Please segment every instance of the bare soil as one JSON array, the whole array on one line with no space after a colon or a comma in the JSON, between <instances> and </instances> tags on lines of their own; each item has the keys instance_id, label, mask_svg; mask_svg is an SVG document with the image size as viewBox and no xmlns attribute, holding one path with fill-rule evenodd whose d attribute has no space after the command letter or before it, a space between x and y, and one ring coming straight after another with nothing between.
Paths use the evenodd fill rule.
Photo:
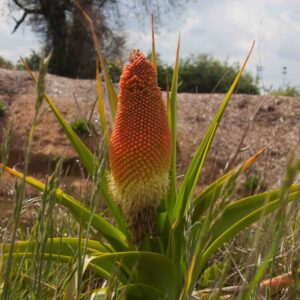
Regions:
<instances>
[{"instance_id":1,"label":"bare soil","mask_svg":"<svg viewBox=\"0 0 300 300\"><path fill-rule=\"evenodd\" d=\"M264 146L268 146L268 150L247 173L248 175L263 176L264 187L277 187L281 184L286 168L288 160L292 155L300 154L300 99L289 97L259 96L236 94L232 98L221 123L204 169L200 184L199 189L224 172L227 162L234 166L246 159ZM26 72L0 69L0 99L6 102L8 106L4 116L0 118L0 146L4 141L10 125L13 130L13 141L11 146L8 164L22 170L24 159L24 151L27 143L29 130L34 116L34 106L36 95L35 86ZM68 188L78 195L84 192L81 168L78 167L78 158L46 103L42 106L44 111L35 134L30 158L29 173L42 179L49 175L59 158L65 157L64 169L68 171L67 182L71 184ZM178 150L178 173L183 174L222 100L225 95L219 94L178 94L178 124L177 128ZM69 79L47 74L47 91L67 120L71 122L80 117L90 118L96 127L96 134L82 138L93 151L97 149L101 139L99 119L95 105L96 97L96 85L94 80L85 80ZM3 174L0 178L0 219L12 214L12 193L14 178ZM247 134L241 145L241 149L235 159L231 162L246 130ZM37 193L29 188L28 194L33 196Z\"/></svg>"}]
</instances>

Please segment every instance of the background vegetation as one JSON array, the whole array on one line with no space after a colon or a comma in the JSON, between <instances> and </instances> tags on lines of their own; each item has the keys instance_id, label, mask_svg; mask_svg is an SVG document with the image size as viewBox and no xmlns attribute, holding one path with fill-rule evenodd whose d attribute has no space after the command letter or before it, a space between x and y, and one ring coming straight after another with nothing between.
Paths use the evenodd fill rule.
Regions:
<instances>
[{"instance_id":1,"label":"background vegetation","mask_svg":"<svg viewBox=\"0 0 300 300\"><path fill-rule=\"evenodd\" d=\"M230 65L226 62L224 62L205 54L200 54L200 55L188 57L181 60L179 70L179 81L178 92L194 93L208 93L212 92L219 93L226 93L239 69L239 64ZM172 80L173 68L172 66L162 62L158 54L157 72L158 70L158 84L161 88L161 89L166 91ZM259 94L259 88L257 83L249 72L245 72L242 76L237 89L237 93L255 94ZM120 78L121 73L123 66L123 61L115 59L107 62L107 67L114 83L118 83ZM31 69L37 71L39 67L40 59L40 54L34 51L25 60ZM19 62L15 67L11 62L7 61L2 58L3 63L0 62L0 67L12 69L13 68L24 69L23 65Z\"/></svg>"}]
</instances>

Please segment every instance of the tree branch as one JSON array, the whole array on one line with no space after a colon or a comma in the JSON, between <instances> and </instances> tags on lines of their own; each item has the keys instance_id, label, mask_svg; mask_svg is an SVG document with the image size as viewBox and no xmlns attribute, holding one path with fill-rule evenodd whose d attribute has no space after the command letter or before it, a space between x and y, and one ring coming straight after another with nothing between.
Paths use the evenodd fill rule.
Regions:
<instances>
[{"instance_id":1,"label":"tree branch","mask_svg":"<svg viewBox=\"0 0 300 300\"><path fill-rule=\"evenodd\" d=\"M12 32L12 33L16 32L16 31L19 27L25 20L28 14L40 14L43 12L39 9L33 9L27 8L20 3L19 0L13 0L13 1L19 8L23 10L23 14L22 17L18 20L14 18L16 24Z\"/></svg>"},{"instance_id":2,"label":"tree branch","mask_svg":"<svg viewBox=\"0 0 300 300\"><path fill-rule=\"evenodd\" d=\"M21 18L19 19L21 20L17 20L15 17L14 19L16 23L16 24L12 32L13 33L15 33L21 24L22 24L26 17L28 13L25 11L24 12Z\"/></svg>"}]
</instances>

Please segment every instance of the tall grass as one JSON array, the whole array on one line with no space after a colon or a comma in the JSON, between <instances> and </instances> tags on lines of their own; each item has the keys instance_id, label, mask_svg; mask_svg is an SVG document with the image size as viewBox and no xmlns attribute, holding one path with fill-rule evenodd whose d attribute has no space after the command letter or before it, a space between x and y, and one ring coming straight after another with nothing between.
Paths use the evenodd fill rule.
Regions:
<instances>
[{"instance_id":1,"label":"tall grass","mask_svg":"<svg viewBox=\"0 0 300 300\"><path fill-rule=\"evenodd\" d=\"M11 226L7 228L6 239L1 242L1 266L0 291L2 299L195 299L203 298L218 299L228 294L237 299L257 299L261 297L269 298L276 288L273 283L266 284L262 279L274 277L282 272L291 272L285 285L289 297L295 297L299 279L296 250L299 245L297 234L299 230L298 200L300 196L300 184L295 182L300 169L300 161L296 159L290 161L282 187L275 190L236 199L236 184L239 177L266 149L261 149L241 165L235 167L195 196L195 188L202 173L202 167L225 109L237 85L252 50L253 46L218 110L195 154L180 185L176 182L176 104L180 43L178 42L172 85L167 107L169 124L171 129L173 150L170 171L170 187L157 211L157 234L148 235L141 241L134 240L125 215L111 195L108 186L108 152L110 136L104 113L102 86L100 80L99 63L104 74L111 113L110 117L113 124L118 107L118 99L112 85L91 20L87 14L83 12L92 31L98 58L96 70L99 112L103 134L103 141L99 146L98 154L92 153L66 121L48 94L44 92L44 82L48 59L42 61L38 79L24 62L25 67L37 85L35 111L25 156L24 173L0 164L1 169L17 178L14 195L15 205ZM93 185L89 199L81 202L62 191L59 185L62 172L62 160L58 162L54 171L45 183L28 176L28 164L34 131L39 122L40 108L43 101L47 102L78 155ZM22 209L30 204L30 200L26 198L25 183L41 190L35 223L28 235L20 227ZM107 209L99 212L98 207L100 195L104 199ZM155 71L155 44L153 39L153 65Z\"/></svg>"}]
</instances>

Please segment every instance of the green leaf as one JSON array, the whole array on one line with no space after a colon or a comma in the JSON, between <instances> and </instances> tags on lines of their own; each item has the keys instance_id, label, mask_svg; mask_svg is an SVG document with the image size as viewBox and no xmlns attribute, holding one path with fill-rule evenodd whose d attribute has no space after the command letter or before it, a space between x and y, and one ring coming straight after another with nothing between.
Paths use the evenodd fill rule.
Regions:
<instances>
[{"instance_id":1,"label":"green leaf","mask_svg":"<svg viewBox=\"0 0 300 300\"><path fill-rule=\"evenodd\" d=\"M263 216L275 211L279 207L280 203L280 198L264 205L262 203L261 207L255 210L243 217L242 217L235 222L227 229L221 232L205 251L200 261L199 268L202 268L214 252L220 248L223 243L230 240L238 233L250 225L258 220ZM299 199L300 195L300 191L290 193L287 197L287 202L292 202Z\"/></svg>"},{"instance_id":2,"label":"green leaf","mask_svg":"<svg viewBox=\"0 0 300 300\"><path fill-rule=\"evenodd\" d=\"M88 14L83 10L79 3L79 2L76 1L75 3L77 7L81 10L85 19L89 26L91 31L93 40L96 50L97 55L100 61L101 68L104 74L105 81L107 90L110 108L112 122L114 122L115 116L117 109L118 102L118 98L114 89L111 78L107 69L104 58L101 52L101 48L100 43L97 36L94 24L92 20Z\"/></svg>"},{"instance_id":3,"label":"green leaf","mask_svg":"<svg viewBox=\"0 0 300 300\"><path fill-rule=\"evenodd\" d=\"M176 204L175 212L174 216L174 220L181 220L186 210L188 204L193 194L194 190L199 178L205 160L209 149L212 142L215 134L224 112L235 89L241 77L254 46L254 42L242 66L230 88L223 100L219 108L202 141L196 152L196 153L187 171L180 189Z\"/></svg>"},{"instance_id":4,"label":"green leaf","mask_svg":"<svg viewBox=\"0 0 300 300\"><path fill-rule=\"evenodd\" d=\"M176 57L173 75L171 91L170 102L170 118L171 122L172 142L172 160L170 174L171 181L171 185L170 192L167 198L167 212L171 215L173 211L176 200L176 193L177 195L176 186L177 186L176 181L177 180L176 175L176 136L177 132L176 128L177 120L176 114L177 106L177 100L178 78L179 63L180 41L180 37L179 35L176 53Z\"/></svg>"},{"instance_id":5,"label":"green leaf","mask_svg":"<svg viewBox=\"0 0 300 300\"><path fill-rule=\"evenodd\" d=\"M93 176L95 171L96 163L95 165L96 159L92 153L77 135L72 128L67 122L54 103L49 96L45 92L44 96L51 109L64 131L78 155L81 161L87 170L90 175ZM31 76L34 82L38 82L36 77L27 64L26 61L22 60L25 67Z\"/></svg>"},{"instance_id":6,"label":"green leaf","mask_svg":"<svg viewBox=\"0 0 300 300\"><path fill-rule=\"evenodd\" d=\"M102 194L105 199L108 208L110 212L114 218L118 227L126 236L128 241L131 241L131 233L129 230L128 224L127 223L121 210L114 200L113 200L111 195L109 192L107 179L107 175L105 172L105 176L102 179L100 188Z\"/></svg>"},{"instance_id":7,"label":"green leaf","mask_svg":"<svg viewBox=\"0 0 300 300\"><path fill-rule=\"evenodd\" d=\"M256 160L267 148L265 146L241 165L234 168L222 176L217 179L216 181L211 184L195 198L193 205L192 219L192 223L196 222L199 218L207 209L212 201L216 200L223 187L231 180L236 177L242 172L248 169Z\"/></svg>"},{"instance_id":8,"label":"green leaf","mask_svg":"<svg viewBox=\"0 0 300 300\"><path fill-rule=\"evenodd\" d=\"M270 191L263 193L247 197L234 202L226 206L222 215L220 219L216 222L211 230L211 237L212 241L221 235L229 228L244 217L266 205L270 203L279 198L281 193L282 193L282 189L275 189L277 190ZM289 188L289 195L295 195L300 192L300 184L296 184Z\"/></svg>"},{"instance_id":9,"label":"green leaf","mask_svg":"<svg viewBox=\"0 0 300 300\"><path fill-rule=\"evenodd\" d=\"M97 166L97 160L95 157L73 130L72 128L66 121L49 96L45 93L45 98L54 114L64 130L76 152L77 152L81 160L91 177L94 177ZM106 180L104 176L101 183L100 189L108 206L111 210L111 212L117 223L119 227L127 236L129 239L130 235L126 223L117 205L113 201L108 191ZM27 69L33 80L36 82L37 80L34 74L26 63L27 62L23 61L24 65Z\"/></svg>"},{"instance_id":10,"label":"green leaf","mask_svg":"<svg viewBox=\"0 0 300 300\"><path fill-rule=\"evenodd\" d=\"M125 235L118 229L107 221L102 217L97 214L93 214L90 209L89 209L81 203L70 196L66 194L60 189L56 189L55 193L55 197L58 202L62 205L66 207L70 212L79 222L83 222L83 225L88 225L90 221L91 224L98 232L100 234L107 239L115 249L122 250L128 249L128 246ZM34 178L27 176L25 176L25 182L41 191L46 190L46 185ZM21 173L13 169L3 166L0 162L0 168L3 168L4 171L9 173L19 178L23 179L24 175Z\"/></svg>"},{"instance_id":11,"label":"green leaf","mask_svg":"<svg viewBox=\"0 0 300 300\"><path fill-rule=\"evenodd\" d=\"M123 272L127 273L127 282L124 281L123 284L131 283L148 285L159 291L164 295L165 299L171 299L178 300L178 280L176 270L174 264L165 256L154 252L138 251L131 251L129 252L109 253L101 255L93 260L93 264L102 268L112 273L115 269L116 263Z\"/></svg>"},{"instance_id":12,"label":"green leaf","mask_svg":"<svg viewBox=\"0 0 300 300\"><path fill-rule=\"evenodd\" d=\"M152 19L151 17L152 23L152 64L156 74L156 84L157 82L157 62L156 55L155 42L154 25L154 16L152 13Z\"/></svg>"},{"instance_id":13,"label":"green leaf","mask_svg":"<svg viewBox=\"0 0 300 300\"><path fill-rule=\"evenodd\" d=\"M168 299L161 290L155 288L150 285L142 284L127 284L119 289L118 292L120 299L124 299L123 296L126 299L135 300L159 300Z\"/></svg>"},{"instance_id":14,"label":"green leaf","mask_svg":"<svg viewBox=\"0 0 300 300\"><path fill-rule=\"evenodd\" d=\"M109 147L110 139L109 133L107 127L107 123L105 113L103 95L102 86L99 68L99 63L97 58L96 63L96 80L97 84L98 104L98 108L101 126L102 132L105 137L106 141L107 147Z\"/></svg>"},{"instance_id":15,"label":"green leaf","mask_svg":"<svg viewBox=\"0 0 300 300\"><path fill-rule=\"evenodd\" d=\"M60 254L64 256L73 256L78 250L78 238L63 238L57 237L55 238L50 238L46 240L44 251L50 253L53 251L53 253ZM106 253L112 251L113 251L108 244L104 244L98 241L88 240L87 243L87 254L92 255L98 255L102 253ZM14 245L14 253L20 253L33 252L36 246L37 242L35 241L17 241ZM7 244L0 244L1 249L2 253L9 253L10 248L11 244L9 243ZM83 246L86 240L84 239L82 239Z\"/></svg>"},{"instance_id":16,"label":"green leaf","mask_svg":"<svg viewBox=\"0 0 300 300\"><path fill-rule=\"evenodd\" d=\"M188 168L178 195L174 215L175 236L178 243L178 248L182 243L182 237L183 233L180 229L186 210L191 199L202 169L204 163L217 129L225 110L234 91L241 77L254 46L254 42L251 48L235 79L221 104L202 141L199 146L193 159ZM199 253L202 249L202 243L201 239L198 239L193 256L190 263L186 276L184 287L180 299L187 299L190 295L196 279L199 273L194 270L198 270L197 262Z\"/></svg>"}]
</instances>

